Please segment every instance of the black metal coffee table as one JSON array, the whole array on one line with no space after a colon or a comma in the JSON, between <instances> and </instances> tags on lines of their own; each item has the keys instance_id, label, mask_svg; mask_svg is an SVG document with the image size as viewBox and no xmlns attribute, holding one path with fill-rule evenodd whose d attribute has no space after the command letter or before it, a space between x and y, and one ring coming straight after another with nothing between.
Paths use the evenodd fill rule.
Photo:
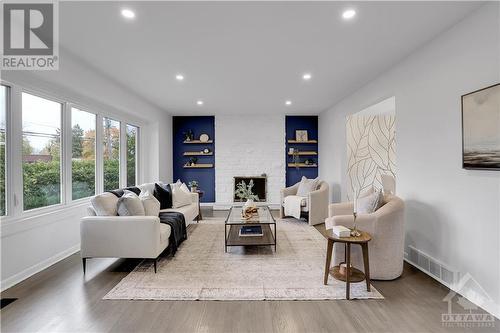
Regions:
<instances>
[{"instance_id":1,"label":"black metal coffee table","mask_svg":"<svg viewBox=\"0 0 500 333\"><path fill-rule=\"evenodd\" d=\"M227 250L228 246L274 246L274 250L276 251L276 222L268 206L258 206L258 213L251 218L247 220L242 217L243 206L232 206L225 221L225 253ZM263 236L239 236L240 230L243 226L261 226L263 232Z\"/></svg>"}]
</instances>

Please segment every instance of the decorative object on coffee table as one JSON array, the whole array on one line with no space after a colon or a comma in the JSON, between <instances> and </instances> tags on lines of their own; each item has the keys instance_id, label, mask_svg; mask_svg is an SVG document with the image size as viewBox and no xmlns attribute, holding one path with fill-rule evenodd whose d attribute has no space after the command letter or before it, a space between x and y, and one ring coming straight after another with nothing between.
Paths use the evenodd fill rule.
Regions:
<instances>
[{"instance_id":1,"label":"decorative object on coffee table","mask_svg":"<svg viewBox=\"0 0 500 333\"><path fill-rule=\"evenodd\" d=\"M327 230L328 237L327 244L327 252L324 275L324 285L328 284L329 275L332 275L335 279L346 282L346 299L350 299L350 283L360 282L366 280L367 291L370 291L369 255L368 250L368 243L371 239L371 235L363 231L359 231L360 236L356 237L352 237L340 238L334 235L331 230ZM351 265L351 244L357 244L361 246L363 255L364 269L364 273ZM330 267L332 255L333 247L335 242L340 243L344 243L345 247L345 261L338 266Z\"/></svg>"},{"instance_id":2,"label":"decorative object on coffee table","mask_svg":"<svg viewBox=\"0 0 500 333\"><path fill-rule=\"evenodd\" d=\"M299 129L295 131L296 139L297 142L307 142L308 140L308 132L307 130Z\"/></svg>"},{"instance_id":3,"label":"decorative object on coffee table","mask_svg":"<svg viewBox=\"0 0 500 333\"><path fill-rule=\"evenodd\" d=\"M257 195L253 194L252 189L254 185L253 179L252 181L251 179L247 185L243 179L241 182L236 185L235 196L242 200L246 199L245 207L255 207L254 200L259 200L259 198Z\"/></svg>"}]
</instances>

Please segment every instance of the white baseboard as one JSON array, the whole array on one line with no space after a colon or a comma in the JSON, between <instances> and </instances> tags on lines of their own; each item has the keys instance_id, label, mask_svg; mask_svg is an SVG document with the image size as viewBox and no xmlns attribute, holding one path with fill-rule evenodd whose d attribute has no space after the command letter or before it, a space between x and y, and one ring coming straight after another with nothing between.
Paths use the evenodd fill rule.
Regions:
<instances>
[{"instance_id":1,"label":"white baseboard","mask_svg":"<svg viewBox=\"0 0 500 333\"><path fill-rule=\"evenodd\" d=\"M0 289L2 292L11 287L17 284L39 272L72 255L80 250L80 244L77 244L49 258L26 269L20 272L1 281L1 287Z\"/></svg>"}]
</instances>

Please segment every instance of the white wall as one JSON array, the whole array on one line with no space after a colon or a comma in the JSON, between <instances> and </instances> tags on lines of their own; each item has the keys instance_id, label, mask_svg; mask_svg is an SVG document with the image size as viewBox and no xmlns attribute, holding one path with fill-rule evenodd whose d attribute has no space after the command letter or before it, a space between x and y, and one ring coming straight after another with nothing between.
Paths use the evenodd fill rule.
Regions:
<instances>
[{"instance_id":1,"label":"white wall","mask_svg":"<svg viewBox=\"0 0 500 333\"><path fill-rule=\"evenodd\" d=\"M345 117L391 96L396 97L397 179L398 194L406 200L406 246L413 246L464 275L469 272L495 301L481 305L499 317L500 295L500 171L469 171L461 168L461 95L500 82L500 36L499 3L489 3L385 73L327 111L320 114L320 153L322 157L320 176L333 186L333 201L345 199L346 150L345 143ZM465 296L473 298L475 290L462 290Z\"/></svg>"},{"instance_id":2,"label":"white wall","mask_svg":"<svg viewBox=\"0 0 500 333\"><path fill-rule=\"evenodd\" d=\"M267 202L271 204L278 204L280 199L280 190L285 184L285 120L283 115L255 115L243 116L217 115L215 119L215 160L216 204L227 204L233 202L233 176L258 176L263 173L267 173Z\"/></svg>"},{"instance_id":3,"label":"white wall","mask_svg":"<svg viewBox=\"0 0 500 333\"><path fill-rule=\"evenodd\" d=\"M127 90L61 49L61 62L59 71L2 71L2 80L66 100L78 104L86 109L129 121L141 127L141 140L139 154L140 173L138 180L143 181L163 180L172 181L171 146L171 116ZM14 218L10 217L2 218L1 225L1 286L3 290L79 250L79 218L84 216L88 200L73 203L56 210L46 209L39 212L34 211Z\"/></svg>"}]
</instances>

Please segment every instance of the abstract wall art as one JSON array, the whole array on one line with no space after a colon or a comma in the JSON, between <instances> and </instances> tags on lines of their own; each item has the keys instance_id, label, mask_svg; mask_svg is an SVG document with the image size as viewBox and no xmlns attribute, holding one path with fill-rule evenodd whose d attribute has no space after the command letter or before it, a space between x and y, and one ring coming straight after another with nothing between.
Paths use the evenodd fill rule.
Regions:
<instances>
[{"instance_id":1,"label":"abstract wall art","mask_svg":"<svg viewBox=\"0 0 500 333\"><path fill-rule=\"evenodd\" d=\"M463 168L468 169L500 170L500 84L497 84L462 96L462 121L463 155L462 164Z\"/></svg>"}]
</instances>

